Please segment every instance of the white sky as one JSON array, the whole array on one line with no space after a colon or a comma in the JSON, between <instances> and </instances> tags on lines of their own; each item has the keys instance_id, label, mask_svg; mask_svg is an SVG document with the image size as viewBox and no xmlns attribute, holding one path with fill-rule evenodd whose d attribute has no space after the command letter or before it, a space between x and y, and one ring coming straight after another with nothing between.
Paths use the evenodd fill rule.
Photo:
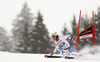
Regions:
<instances>
[{"instance_id":1,"label":"white sky","mask_svg":"<svg viewBox=\"0 0 100 62\"><path fill-rule=\"evenodd\" d=\"M82 15L86 14L90 16L92 16L92 10L96 12L97 12L98 5L99 7L100 5L100 0L0 0L0 27L4 27L8 32L8 34L11 34L11 30L13 26L12 25L13 21L19 13L20 13L24 3L27 2L28 6L31 10L31 11L35 16L37 13L39 9L44 17L43 16L44 20L45 25L46 24L48 31L49 29L50 35L53 32L58 32L60 35L61 33L62 28L64 25L65 22L67 24L66 28L68 25L68 29L70 30L70 26L69 22L70 23L72 19L74 14L76 15L77 21L79 16L79 11L82 10Z\"/></svg>"}]
</instances>

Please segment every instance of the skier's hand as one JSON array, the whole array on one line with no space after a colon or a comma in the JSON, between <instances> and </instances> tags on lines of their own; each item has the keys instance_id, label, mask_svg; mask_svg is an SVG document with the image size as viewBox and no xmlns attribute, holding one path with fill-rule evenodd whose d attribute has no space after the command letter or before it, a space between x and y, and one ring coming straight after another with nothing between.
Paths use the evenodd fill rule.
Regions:
<instances>
[{"instance_id":1,"label":"skier's hand","mask_svg":"<svg viewBox=\"0 0 100 62\"><path fill-rule=\"evenodd\" d=\"M73 37L71 37L71 40L73 40Z\"/></svg>"},{"instance_id":2,"label":"skier's hand","mask_svg":"<svg viewBox=\"0 0 100 62\"><path fill-rule=\"evenodd\" d=\"M73 39L73 43L76 44L76 43Z\"/></svg>"},{"instance_id":3,"label":"skier's hand","mask_svg":"<svg viewBox=\"0 0 100 62\"><path fill-rule=\"evenodd\" d=\"M51 52L50 55L51 57L54 53L55 55L55 52Z\"/></svg>"},{"instance_id":4,"label":"skier's hand","mask_svg":"<svg viewBox=\"0 0 100 62\"><path fill-rule=\"evenodd\" d=\"M72 40L74 44L76 44L75 40L72 36L71 39Z\"/></svg>"}]
</instances>

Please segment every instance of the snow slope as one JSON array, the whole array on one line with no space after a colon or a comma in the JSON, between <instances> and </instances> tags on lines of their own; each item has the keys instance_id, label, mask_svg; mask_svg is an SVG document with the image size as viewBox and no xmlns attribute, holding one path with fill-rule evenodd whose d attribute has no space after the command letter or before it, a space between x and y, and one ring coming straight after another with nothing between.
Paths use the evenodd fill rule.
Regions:
<instances>
[{"instance_id":1,"label":"snow slope","mask_svg":"<svg viewBox=\"0 0 100 62\"><path fill-rule=\"evenodd\" d=\"M97 53L93 54L90 54L90 52L87 52L89 54L87 54L82 57L78 59L71 59L57 58L45 58L44 55L46 54L26 54L14 53L4 52L0 52L0 62L100 62L100 50L98 50ZM84 48L82 52L83 52L87 53L84 51L89 50L86 48L85 49ZM99 48L99 47L98 46L98 48Z\"/></svg>"}]
</instances>

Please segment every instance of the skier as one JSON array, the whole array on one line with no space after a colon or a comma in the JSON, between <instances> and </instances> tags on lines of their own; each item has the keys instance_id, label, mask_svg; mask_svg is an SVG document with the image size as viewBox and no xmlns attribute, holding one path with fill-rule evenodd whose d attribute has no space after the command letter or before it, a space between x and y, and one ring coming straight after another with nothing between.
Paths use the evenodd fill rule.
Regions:
<instances>
[{"instance_id":1,"label":"skier","mask_svg":"<svg viewBox=\"0 0 100 62\"><path fill-rule=\"evenodd\" d=\"M56 33L58 32L54 32L53 34L52 32L52 37L55 42L54 43L55 47L54 51L50 53L51 57L54 53L58 52L64 56L67 55L67 56L71 54L71 55L75 56L79 56L80 54L75 52L73 48L68 42L66 39L70 39L73 40L73 37L69 36L70 35L66 36L60 36Z\"/></svg>"}]
</instances>

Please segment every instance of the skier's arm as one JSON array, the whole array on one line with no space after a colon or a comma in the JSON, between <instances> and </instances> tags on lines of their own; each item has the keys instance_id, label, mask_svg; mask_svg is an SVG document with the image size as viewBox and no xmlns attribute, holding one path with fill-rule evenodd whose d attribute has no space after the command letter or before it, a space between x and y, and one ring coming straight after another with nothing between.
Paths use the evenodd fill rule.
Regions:
<instances>
[{"instance_id":1,"label":"skier's arm","mask_svg":"<svg viewBox=\"0 0 100 62\"><path fill-rule=\"evenodd\" d=\"M67 38L72 40L75 45L76 43L73 38L74 37L68 36Z\"/></svg>"},{"instance_id":2,"label":"skier's arm","mask_svg":"<svg viewBox=\"0 0 100 62\"><path fill-rule=\"evenodd\" d=\"M50 56L51 56L57 52L55 47L54 51L50 52Z\"/></svg>"},{"instance_id":3,"label":"skier's arm","mask_svg":"<svg viewBox=\"0 0 100 62\"><path fill-rule=\"evenodd\" d=\"M55 48L51 53L50 51L50 56L51 56L57 52L56 50L57 48L56 44L54 43Z\"/></svg>"},{"instance_id":4,"label":"skier's arm","mask_svg":"<svg viewBox=\"0 0 100 62\"><path fill-rule=\"evenodd\" d=\"M58 48L60 47L56 46L55 47L55 48L53 52L56 53Z\"/></svg>"},{"instance_id":5,"label":"skier's arm","mask_svg":"<svg viewBox=\"0 0 100 62\"><path fill-rule=\"evenodd\" d=\"M51 56L57 52L58 52L59 46L57 46L54 42L55 48L50 54L50 56Z\"/></svg>"},{"instance_id":6,"label":"skier's arm","mask_svg":"<svg viewBox=\"0 0 100 62\"><path fill-rule=\"evenodd\" d=\"M73 37L69 35L67 36L63 36L64 39L69 39L73 40Z\"/></svg>"},{"instance_id":7,"label":"skier's arm","mask_svg":"<svg viewBox=\"0 0 100 62\"><path fill-rule=\"evenodd\" d=\"M73 38L73 36L72 38L69 34L68 36L63 36L64 39L71 39L72 40L75 45L76 43Z\"/></svg>"},{"instance_id":8,"label":"skier's arm","mask_svg":"<svg viewBox=\"0 0 100 62\"><path fill-rule=\"evenodd\" d=\"M51 57L54 53L55 55L55 52L51 52L50 55Z\"/></svg>"},{"instance_id":9,"label":"skier's arm","mask_svg":"<svg viewBox=\"0 0 100 62\"><path fill-rule=\"evenodd\" d=\"M57 46L56 47L53 52L55 53L58 52L61 54L65 53L64 52L62 49Z\"/></svg>"}]
</instances>

